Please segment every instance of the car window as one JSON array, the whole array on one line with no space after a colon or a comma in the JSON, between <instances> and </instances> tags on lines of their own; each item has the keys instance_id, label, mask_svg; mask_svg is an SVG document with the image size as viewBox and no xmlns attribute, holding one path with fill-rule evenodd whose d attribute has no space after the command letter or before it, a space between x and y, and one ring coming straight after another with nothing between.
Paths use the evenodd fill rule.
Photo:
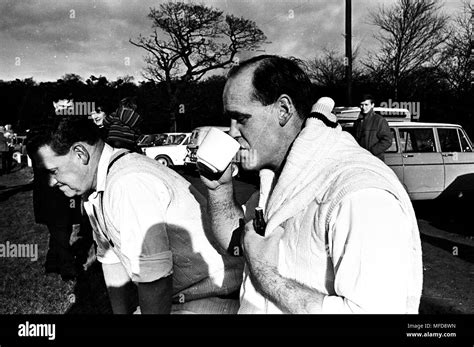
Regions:
<instances>
[{"instance_id":1,"label":"car window","mask_svg":"<svg viewBox=\"0 0 474 347\"><path fill-rule=\"evenodd\" d=\"M179 144L182 140L182 135L178 135L174 136L171 140L170 138L169 144L174 145Z\"/></svg>"},{"instance_id":2,"label":"car window","mask_svg":"<svg viewBox=\"0 0 474 347\"><path fill-rule=\"evenodd\" d=\"M196 130L192 132L191 137L189 143L190 144L196 145L197 143L198 138L199 134L199 130Z\"/></svg>"},{"instance_id":3,"label":"car window","mask_svg":"<svg viewBox=\"0 0 474 347\"><path fill-rule=\"evenodd\" d=\"M388 153L392 152L393 153L398 152L397 140L396 138L395 129L391 128L392 142L391 146L385 151Z\"/></svg>"},{"instance_id":4,"label":"car window","mask_svg":"<svg viewBox=\"0 0 474 347\"><path fill-rule=\"evenodd\" d=\"M459 140L457 129L453 128L438 128L438 134L440 142L441 150L443 152L461 152L461 146Z\"/></svg>"},{"instance_id":5,"label":"car window","mask_svg":"<svg viewBox=\"0 0 474 347\"><path fill-rule=\"evenodd\" d=\"M401 147L403 153L426 152L436 152L435 147L434 134L433 129L429 128L401 128L399 131L400 135Z\"/></svg>"},{"instance_id":6,"label":"car window","mask_svg":"<svg viewBox=\"0 0 474 347\"><path fill-rule=\"evenodd\" d=\"M180 135L176 136L176 137L173 143L171 144L177 145L181 144L186 136L187 135L184 134Z\"/></svg>"},{"instance_id":7,"label":"car window","mask_svg":"<svg viewBox=\"0 0 474 347\"><path fill-rule=\"evenodd\" d=\"M154 141L154 145L156 146L160 146L164 145L167 138L167 135L165 134L161 134L157 135Z\"/></svg>"},{"instance_id":8,"label":"car window","mask_svg":"<svg viewBox=\"0 0 474 347\"><path fill-rule=\"evenodd\" d=\"M138 140L137 142L140 144L144 143L148 136L149 135L142 135Z\"/></svg>"},{"instance_id":9,"label":"car window","mask_svg":"<svg viewBox=\"0 0 474 347\"><path fill-rule=\"evenodd\" d=\"M461 143L461 147L463 152L472 152L472 149L470 145L470 142L464 132L459 129L458 128L458 132Z\"/></svg>"},{"instance_id":10,"label":"car window","mask_svg":"<svg viewBox=\"0 0 474 347\"><path fill-rule=\"evenodd\" d=\"M154 135L143 135L143 136L139 142L139 144L143 146L147 146L153 143Z\"/></svg>"}]
</instances>

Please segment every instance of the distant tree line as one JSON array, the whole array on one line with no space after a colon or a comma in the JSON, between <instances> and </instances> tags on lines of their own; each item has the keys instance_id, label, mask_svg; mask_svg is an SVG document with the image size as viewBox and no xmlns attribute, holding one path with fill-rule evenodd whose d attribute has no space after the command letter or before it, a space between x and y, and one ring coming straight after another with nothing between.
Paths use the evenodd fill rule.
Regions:
<instances>
[{"instance_id":1,"label":"distant tree line","mask_svg":"<svg viewBox=\"0 0 474 347\"><path fill-rule=\"evenodd\" d=\"M230 122L222 115L222 95L226 71L233 65L238 63L237 52L254 51L266 43L266 37L254 22L199 4L171 2L150 10L149 18L152 22L152 32L148 35L141 35L130 43L146 51L144 76L145 80L136 84L132 76L124 76L112 81L103 76L91 76L86 79L71 72L54 82L35 82L32 78L10 81L0 81L0 92L3 97L0 124L12 124L18 133L39 122L43 122L54 115L53 102L62 99L73 99L77 102L93 102L104 109L107 114L113 112L122 98L131 96L136 97L139 113L143 116L142 133L151 133L173 131L189 131L200 125L226 125ZM377 48L361 57L359 48L353 52L353 105L347 105L344 55L336 50L322 47L320 54L306 61L295 58L309 74L314 86L314 100L321 96L332 96L338 106L357 106L362 94L372 93L379 102L420 102L421 121L449 122L462 124L474 141L474 106L473 73L474 69L472 7L467 0L460 1L460 12L452 19L441 12L441 4L435 0L398 0L390 6L383 5L370 13L370 21L376 28L374 36L379 43Z\"/></svg>"},{"instance_id":2,"label":"distant tree line","mask_svg":"<svg viewBox=\"0 0 474 347\"><path fill-rule=\"evenodd\" d=\"M118 106L121 99L130 96L135 97L139 112L144 118L141 131L145 133L168 132L172 126L168 111L168 103L166 86L162 83L149 82L133 83L133 78L126 76L110 82L103 76L98 77L92 76L85 81L79 76L75 74L67 74L54 82L35 82L32 78L10 81L0 81L0 92L3 97L2 108L0 112L0 124L12 124L15 131L20 133L37 124L46 122L52 117L57 117L52 103L62 99L74 100L76 102L94 102L96 107L101 106L107 115L113 112ZM198 83L192 83L192 88L185 89L177 97L177 126L179 131L190 131L195 127L207 124L227 125L228 120L224 119L222 113L222 92L225 81L224 76L213 76Z\"/></svg>"}]
</instances>

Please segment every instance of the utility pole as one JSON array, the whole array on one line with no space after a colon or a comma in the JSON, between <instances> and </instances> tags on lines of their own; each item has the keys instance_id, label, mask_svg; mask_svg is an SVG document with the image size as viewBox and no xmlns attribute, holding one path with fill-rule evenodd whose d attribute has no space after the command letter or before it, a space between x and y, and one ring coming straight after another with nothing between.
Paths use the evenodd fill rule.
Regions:
<instances>
[{"instance_id":1,"label":"utility pole","mask_svg":"<svg viewBox=\"0 0 474 347\"><path fill-rule=\"evenodd\" d=\"M470 60L472 65L470 66L474 65L474 6L472 7L471 8L471 17L470 21L471 27L471 47ZM471 71L471 84L474 84L474 67Z\"/></svg>"},{"instance_id":2,"label":"utility pole","mask_svg":"<svg viewBox=\"0 0 474 347\"><path fill-rule=\"evenodd\" d=\"M345 0L345 5L346 9L345 16L345 57L344 61L346 77L347 97L346 95L347 106L352 106L352 41L351 18L351 0Z\"/></svg>"}]
</instances>

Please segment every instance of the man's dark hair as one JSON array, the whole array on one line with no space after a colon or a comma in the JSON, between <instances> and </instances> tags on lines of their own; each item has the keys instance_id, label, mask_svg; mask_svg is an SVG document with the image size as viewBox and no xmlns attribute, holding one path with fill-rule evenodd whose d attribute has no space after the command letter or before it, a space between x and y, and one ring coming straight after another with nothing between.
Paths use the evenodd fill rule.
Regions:
<instances>
[{"instance_id":1,"label":"man's dark hair","mask_svg":"<svg viewBox=\"0 0 474 347\"><path fill-rule=\"evenodd\" d=\"M296 61L278 56L274 55L261 55L249 59L231 68L228 74L228 78L231 78L248 67L256 65L252 80L253 88L252 96L253 100L257 100L265 106L272 104L283 94L287 94L292 100L300 118L305 118L310 112L312 104L312 85L310 80L303 70L299 66Z\"/></svg>"},{"instance_id":2,"label":"man's dark hair","mask_svg":"<svg viewBox=\"0 0 474 347\"><path fill-rule=\"evenodd\" d=\"M86 117L82 116L69 116L61 118L57 118L51 123L47 125L42 125L31 129L26 138L26 151L31 158L42 146L49 145L54 152L58 155L66 155L73 144L80 141L85 142L91 145L96 144L100 138L99 128L90 120Z\"/></svg>"},{"instance_id":3,"label":"man's dark hair","mask_svg":"<svg viewBox=\"0 0 474 347\"><path fill-rule=\"evenodd\" d=\"M365 94L363 95L362 96L361 101L369 100L372 104L375 104L375 100L374 97L370 94Z\"/></svg>"}]
</instances>

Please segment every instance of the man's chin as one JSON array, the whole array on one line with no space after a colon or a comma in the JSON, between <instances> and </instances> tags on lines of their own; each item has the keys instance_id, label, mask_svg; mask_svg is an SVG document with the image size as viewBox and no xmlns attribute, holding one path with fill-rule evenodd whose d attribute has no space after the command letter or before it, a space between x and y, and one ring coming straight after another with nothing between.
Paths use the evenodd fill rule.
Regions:
<instances>
[{"instance_id":1,"label":"man's chin","mask_svg":"<svg viewBox=\"0 0 474 347\"><path fill-rule=\"evenodd\" d=\"M258 171L262 168L256 163L247 162L245 163L241 163L240 166L244 171Z\"/></svg>"},{"instance_id":2,"label":"man's chin","mask_svg":"<svg viewBox=\"0 0 474 347\"><path fill-rule=\"evenodd\" d=\"M242 169L246 171L257 171L261 169L261 165L259 161L255 151L249 150L251 151L244 151L240 156L240 160L239 164Z\"/></svg>"},{"instance_id":3,"label":"man's chin","mask_svg":"<svg viewBox=\"0 0 474 347\"><path fill-rule=\"evenodd\" d=\"M70 189L60 189L60 190L66 197L70 197L70 198L80 195L78 192Z\"/></svg>"}]
</instances>

